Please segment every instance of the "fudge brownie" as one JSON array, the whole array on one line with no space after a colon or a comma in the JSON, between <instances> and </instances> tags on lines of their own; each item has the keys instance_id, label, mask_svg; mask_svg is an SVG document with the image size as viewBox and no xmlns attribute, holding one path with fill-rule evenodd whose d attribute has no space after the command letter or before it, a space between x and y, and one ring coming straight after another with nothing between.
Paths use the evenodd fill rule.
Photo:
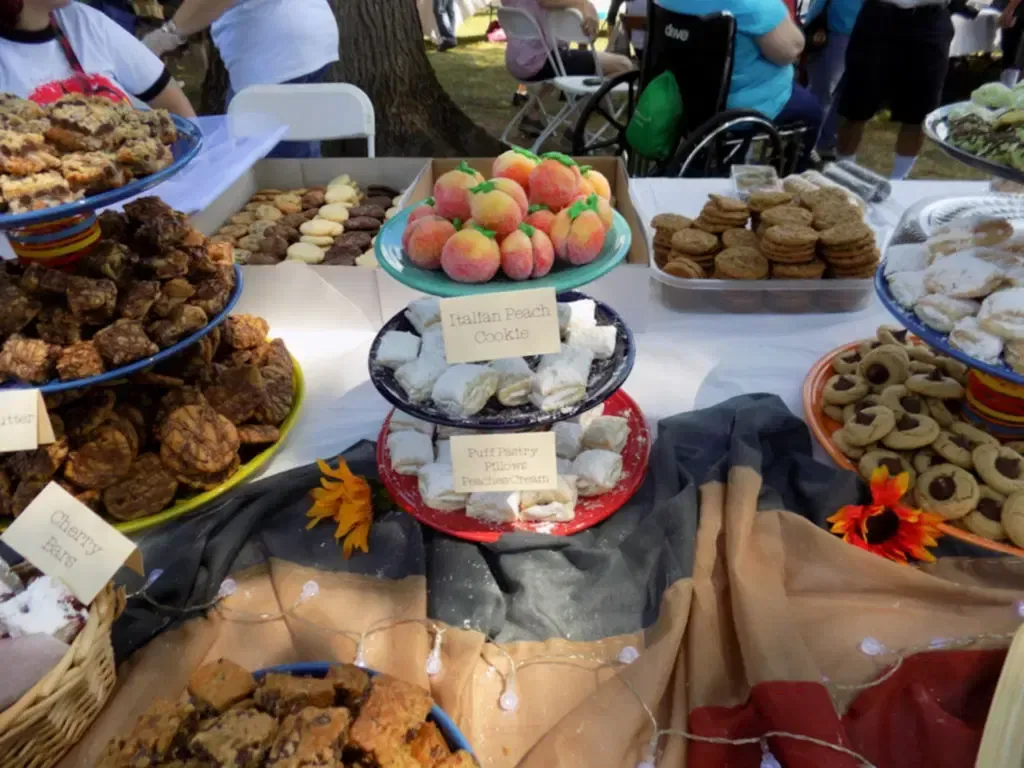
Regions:
<instances>
[{"instance_id":1,"label":"fudge brownie","mask_svg":"<svg viewBox=\"0 0 1024 768\"><path fill-rule=\"evenodd\" d=\"M286 674L269 673L265 676L254 694L255 700L259 708L278 717L295 713L306 707L328 708L334 706L335 696L335 688L333 683L328 680L305 677L297 677Z\"/></svg>"},{"instance_id":2,"label":"fudge brownie","mask_svg":"<svg viewBox=\"0 0 1024 768\"><path fill-rule=\"evenodd\" d=\"M240 666L226 659L220 659L215 662L200 667L189 680L188 691L202 709L211 709L218 713L224 712L235 704L251 695L256 687L255 680L249 672Z\"/></svg>"},{"instance_id":3,"label":"fudge brownie","mask_svg":"<svg viewBox=\"0 0 1024 768\"><path fill-rule=\"evenodd\" d=\"M450 756L451 752L441 732L433 722L425 722L408 746L413 757L426 768L433 768L444 759Z\"/></svg>"},{"instance_id":4,"label":"fudge brownie","mask_svg":"<svg viewBox=\"0 0 1024 768\"><path fill-rule=\"evenodd\" d=\"M370 676L366 671L357 666L349 664L343 664L330 667L325 679L333 684L336 694L336 703L357 714L362 704L370 685Z\"/></svg>"},{"instance_id":5,"label":"fudge brownie","mask_svg":"<svg viewBox=\"0 0 1024 768\"><path fill-rule=\"evenodd\" d=\"M194 736L189 743L193 756L213 766L230 766L234 768L260 768L278 729L278 722L271 716L253 709L239 709L226 712Z\"/></svg>"},{"instance_id":6,"label":"fudge brownie","mask_svg":"<svg viewBox=\"0 0 1024 768\"><path fill-rule=\"evenodd\" d=\"M350 744L363 752L383 768L389 768L408 765L407 756L411 757L406 744L410 734L414 734L422 725L433 704L431 697L425 689L385 675L380 675L373 679L370 691L350 732Z\"/></svg>"},{"instance_id":7,"label":"fudge brownie","mask_svg":"<svg viewBox=\"0 0 1024 768\"><path fill-rule=\"evenodd\" d=\"M341 764L342 755L347 739L351 716L346 708L319 709L314 707L306 707L298 713L285 718L264 763L265 768L331 768Z\"/></svg>"}]
</instances>

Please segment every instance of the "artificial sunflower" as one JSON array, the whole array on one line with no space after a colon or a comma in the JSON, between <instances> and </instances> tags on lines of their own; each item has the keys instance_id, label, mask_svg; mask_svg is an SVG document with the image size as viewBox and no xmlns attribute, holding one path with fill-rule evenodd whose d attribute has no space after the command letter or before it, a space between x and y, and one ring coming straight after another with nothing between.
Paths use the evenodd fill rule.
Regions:
<instances>
[{"instance_id":1,"label":"artificial sunflower","mask_svg":"<svg viewBox=\"0 0 1024 768\"><path fill-rule=\"evenodd\" d=\"M326 519L334 519L338 524L334 535L337 540L343 539L343 555L347 560L355 549L368 553L368 538L373 519L373 507L371 486L366 479L351 472L344 460L339 458L337 469L333 469L321 459L317 462L323 475L320 482L321 486L311 492L315 504L306 514L311 520L307 526L307 530Z\"/></svg>"},{"instance_id":2,"label":"artificial sunflower","mask_svg":"<svg viewBox=\"0 0 1024 768\"><path fill-rule=\"evenodd\" d=\"M934 562L935 558L927 548L936 546L938 537L942 535L937 525L942 521L941 516L906 506L900 502L909 488L909 473L901 473L895 477L890 477L888 469L883 466L875 469L871 477L870 485L872 505L847 505L826 520L832 524L831 532L842 536L843 540L858 547L897 562L908 563L908 555L922 561Z\"/></svg>"}]
</instances>

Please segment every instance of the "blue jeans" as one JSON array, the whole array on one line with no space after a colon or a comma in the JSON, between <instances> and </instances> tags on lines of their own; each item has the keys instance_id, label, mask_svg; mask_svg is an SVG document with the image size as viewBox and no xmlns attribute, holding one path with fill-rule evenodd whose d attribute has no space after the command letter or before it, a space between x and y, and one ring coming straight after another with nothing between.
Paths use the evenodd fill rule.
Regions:
<instances>
[{"instance_id":1,"label":"blue jeans","mask_svg":"<svg viewBox=\"0 0 1024 768\"><path fill-rule=\"evenodd\" d=\"M819 151L831 152L835 150L838 121L838 98L845 67L846 52L850 39L850 35L829 31L826 47L810 58L808 70L810 90L818 98L825 115L821 130L817 140Z\"/></svg>"},{"instance_id":2,"label":"blue jeans","mask_svg":"<svg viewBox=\"0 0 1024 768\"><path fill-rule=\"evenodd\" d=\"M103 0L98 1L90 4L95 8L100 11L134 36L137 30L137 20L135 16L128 7L126 3L110 2L106 2Z\"/></svg>"},{"instance_id":3,"label":"blue jeans","mask_svg":"<svg viewBox=\"0 0 1024 768\"><path fill-rule=\"evenodd\" d=\"M455 26L455 15L454 0L433 0L433 8L439 36L442 42L456 43Z\"/></svg>"},{"instance_id":4,"label":"blue jeans","mask_svg":"<svg viewBox=\"0 0 1024 768\"><path fill-rule=\"evenodd\" d=\"M800 164L802 170L807 165L823 120L823 110L817 98L807 89L794 83L790 98L774 120L775 126L781 126L787 123L801 122L810 127L802 149Z\"/></svg>"},{"instance_id":5,"label":"blue jeans","mask_svg":"<svg viewBox=\"0 0 1024 768\"><path fill-rule=\"evenodd\" d=\"M285 158L296 159L319 158L321 154L321 141L282 141L277 144L266 157L271 158ZM286 81L284 84L306 84L323 82L326 78L331 65L327 65L315 72ZM229 104L235 94L229 87L227 98Z\"/></svg>"}]
</instances>

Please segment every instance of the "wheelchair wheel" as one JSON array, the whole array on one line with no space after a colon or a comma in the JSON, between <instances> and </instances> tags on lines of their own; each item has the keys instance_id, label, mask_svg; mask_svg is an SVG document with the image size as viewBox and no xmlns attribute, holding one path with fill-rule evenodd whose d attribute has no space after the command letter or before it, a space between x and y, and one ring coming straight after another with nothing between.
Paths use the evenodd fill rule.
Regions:
<instances>
[{"instance_id":1,"label":"wheelchair wheel","mask_svg":"<svg viewBox=\"0 0 1024 768\"><path fill-rule=\"evenodd\" d=\"M572 132L572 152L573 156L598 155L622 155L627 152L626 129L635 109L639 89L640 71L634 70L620 75L605 82L589 99L582 109ZM620 93L613 93L615 89L625 87ZM625 101L616 106L615 100Z\"/></svg>"},{"instance_id":2,"label":"wheelchair wheel","mask_svg":"<svg viewBox=\"0 0 1024 768\"><path fill-rule=\"evenodd\" d=\"M749 163L772 165L781 177L785 175L785 157L783 141L775 125L761 113L753 110L727 110L714 116L694 130L690 137L681 143L674 158L667 166L669 176L684 177L727 177L732 165Z\"/></svg>"}]
</instances>

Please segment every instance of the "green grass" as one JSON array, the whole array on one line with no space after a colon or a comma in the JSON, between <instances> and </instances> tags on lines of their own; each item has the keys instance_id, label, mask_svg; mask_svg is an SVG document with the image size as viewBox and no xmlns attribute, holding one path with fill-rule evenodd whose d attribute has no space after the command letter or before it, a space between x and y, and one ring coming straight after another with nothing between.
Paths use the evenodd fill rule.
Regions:
<instances>
[{"instance_id":1,"label":"green grass","mask_svg":"<svg viewBox=\"0 0 1024 768\"><path fill-rule=\"evenodd\" d=\"M437 53L428 43L428 56L443 86L463 110L479 124L495 136L499 136L516 110L510 102L517 84L504 68L504 45L488 43L484 35L489 17L484 13L465 21L458 30L459 46L445 53ZM861 164L886 176L891 170L897 126L889 122L886 116L880 115L868 125L858 159ZM986 177L949 158L933 145L927 144L912 173L912 179L982 179ZM550 148L567 149L567 143L552 139ZM528 145L532 141L522 136L511 136L512 140Z\"/></svg>"}]
</instances>

